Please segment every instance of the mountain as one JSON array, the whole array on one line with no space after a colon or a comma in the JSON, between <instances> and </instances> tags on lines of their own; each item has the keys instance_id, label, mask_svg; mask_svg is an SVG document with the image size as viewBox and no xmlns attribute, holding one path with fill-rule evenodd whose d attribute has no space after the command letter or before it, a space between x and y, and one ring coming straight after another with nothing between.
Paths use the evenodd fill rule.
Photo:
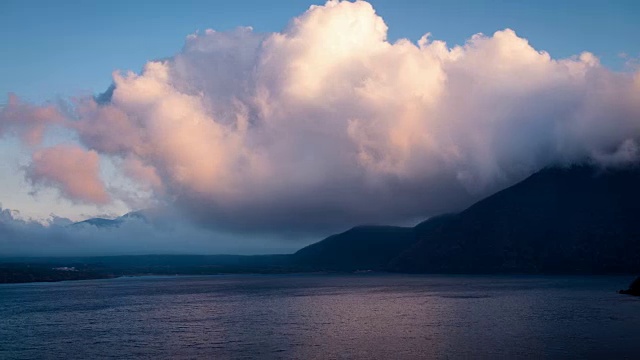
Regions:
<instances>
[{"instance_id":1,"label":"mountain","mask_svg":"<svg viewBox=\"0 0 640 360\"><path fill-rule=\"evenodd\" d=\"M119 225L123 222L120 218L111 219L101 218L91 218L86 220L74 223L69 226L76 226L91 225L100 228L111 227L115 227Z\"/></svg>"},{"instance_id":2,"label":"mountain","mask_svg":"<svg viewBox=\"0 0 640 360\"><path fill-rule=\"evenodd\" d=\"M624 290L625 289L619 290L620 295L621 294L626 294L636 296L640 296L640 277L638 277L630 284L628 289Z\"/></svg>"},{"instance_id":3,"label":"mountain","mask_svg":"<svg viewBox=\"0 0 640 360\"><path fill-rule=\"evenodd\" d=\"M137 211L133 212L130 212L114 219L98 218L92 218L82 221L73 223L69 226L84 226L89 225L101 228L116 227L120 225L124 222L130 220L140 220L147 221L147 217L144 215L143 211Z\"/></svg>"},{"instance_id":4,"label":"mountain","mask_svg":"<svg viewBox=\"0 0 640 360\"><path fill-rule=\"evenodd\" d=\"M385 226L359 226L342 233L330 236L321 241L308 246L296 252L293 256L295 263L299 266L315 270L334 270L343 271L366 270L383 270L388 263L415 242L415 234L412 228Z\"/></svg>"},{"instance_id":5,"label":"mountain","mask_svg":"<svg viewBox=\"0 0 640 360\"><path fill-rule=\"evenodd\" d=\"M637 168L604 170L588 166L576 166L568 168L551 168L542 170L519 183L479 202L458 214L428 220L415 228L417 242L389 263L388 269L403 272L466 273L492 273L496 272L527 273L625 273L640 272L640 172Z\"/></svg>"}]
</instances>

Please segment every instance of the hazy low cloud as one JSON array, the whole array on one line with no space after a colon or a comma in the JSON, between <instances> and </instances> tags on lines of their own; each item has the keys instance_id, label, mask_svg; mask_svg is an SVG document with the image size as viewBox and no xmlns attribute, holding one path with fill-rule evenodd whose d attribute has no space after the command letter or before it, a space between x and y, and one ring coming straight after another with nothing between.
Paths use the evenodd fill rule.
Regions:
<instances>
[{"instance_id":1,"label":"hazy low cloud","mask_svg":"<svg viewBox=\"0 0 640 360\"><path fill-rule=\"evenodd\" d=\"M479 198L519 180L544 166L592 160L605 165L637 162L640 133L640 73L616 73L602 66L594 55L586 52L568 59L553 59L508 29L489 35L476 34L463 45L451 47L426 35L416 44L406 40L387 42L387 27L368 2L329 2L324 6L313 6L279 33L259 34L246 27L227 32L208 31L188 36L183 50L172 58L147 63L140 74L114 72L114 85L103 97L76 99L64 122L50 107L34 108L13 100L0 112L0 133L12 129L35 144L47 121L60 123L76 132L82 147L120 163L121 171L152 194L192 218L213 228L252 231L293 231L325 233L359 223L390 223L457 210ZM42 171L37 182L49 180L67 196L100 201L106 199L94 178L90 190L74 191L69 179ZM38 152L34 153L34 167L38 168Z\"/></svg>"},{"instance_id":2,"label":"hazy low cloud","mask_svg":"<svg viewBox=\"0 0 640 360\"><path fill-rule=\"evenodd\" d=\"M288 253L297 249L301 243L268 236L255 237L248 234L217 232L195 226L187 220L170 214L157 214L149 219L133 216L124 218L118 226L99 227L89 224L73 224L69 219L54 217L46 223L22 219L13 212L0 207L0 257L11 256L76 256L111 255L172 254L245 254ZM311 240L305 237L303 243Z\"/></svg>"}]
</instances>

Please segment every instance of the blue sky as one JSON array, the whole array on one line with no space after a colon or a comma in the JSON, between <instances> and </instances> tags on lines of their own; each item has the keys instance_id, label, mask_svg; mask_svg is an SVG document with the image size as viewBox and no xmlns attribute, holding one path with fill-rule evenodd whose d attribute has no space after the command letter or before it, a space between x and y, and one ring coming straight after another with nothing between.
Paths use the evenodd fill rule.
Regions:
<instances>
[{"instance_id":1,"label":"blue sky","mask_svg":"<svg viewBox=\"0 0 640 360\"><path fill-rule=\"evenodd\" d=\"M111 72L116 69L139 70L146 61L175 54L182 46L185 36L199 29L227 30L242 25L266 32L282 30L291 18L300 14L309 6L322 1L199 1L145 1L82 1L74 0L58 1L4 0L0 6L0 43L4 49L0 61L0 95L12 92L32 101L41 102L60 96L70 96L101 91L109 85ZM480 32L490 34L497 30L509 27L530 41L534 47L548 51L554 57L567 57L586 50L595 53L603 63L617 70L624 70L626 60L618 55L624 53L632 57L640 56L640 42L636 39L640 31L640 2L629 0L508 1L504 0L446 1L372 0L372 4L388 24L390 40L405 37L415 41L426 32L431 32L434 38L447 41L450 45L463 43L470 35Z\"/></svg>"}]
</instances>

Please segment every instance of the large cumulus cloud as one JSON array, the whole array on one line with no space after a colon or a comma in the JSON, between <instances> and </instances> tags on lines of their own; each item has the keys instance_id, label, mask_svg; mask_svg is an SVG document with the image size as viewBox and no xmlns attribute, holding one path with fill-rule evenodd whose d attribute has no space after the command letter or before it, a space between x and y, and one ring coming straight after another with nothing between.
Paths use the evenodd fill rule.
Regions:
<instances>
[{"instance_id":1,"label":"large cumulus cloud","mask_svg":"<svg viewBox=\"0 0 640 360\"><path fill-rule=\"evenodd\" d=\"M465 44L451 47L426 35L415 44L407 40L387 42L387 27L368 2L329 2L324 6L313 6L280 33L260 34L247 27L223 33L210 30L187 37L183 50L171 58L147 63L141 73L113 73L114 87L103 97L76 99L63 120L52 109L42 108L34 121L30 115L34 110L12 100L0 115L0 132L11 127L36 143L43 125L43 111L51 111L50 121L76 131L79 143L89 151L114 160L125 174L157 198L213 228L241 229L245 231L298 231L327 232L361 223L390 223L457 210L479 198L519 180L544 166L591 161L607 166L637 161L640 136L640 73L618 73L603 67L595 56L586 52L567 59L554 59L508 29L489 35L475 34ZM66 195L74 195L61 177L54 179ZM15 120L21 112L33 129Z\"/></svg>"}]
</instances>

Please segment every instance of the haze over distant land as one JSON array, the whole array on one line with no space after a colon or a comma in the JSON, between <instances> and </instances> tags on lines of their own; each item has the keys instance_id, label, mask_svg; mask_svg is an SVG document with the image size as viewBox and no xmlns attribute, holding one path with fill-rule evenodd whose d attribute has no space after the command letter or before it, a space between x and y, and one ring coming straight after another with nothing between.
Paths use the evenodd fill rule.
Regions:
<instances>
[{"instance_id":1,"label":"haze over distant land","mask_svg":"<svg viewBox=\"0 0 640 360\"><path fill-rule=\"evenodd\" d=\"M559 60L532 46L513 29L471 36L463 45L450 45L426 35L415 43L408 40L387 41L387 25L368 2L329 2L323 6L313 6L277 33L259 33L246 26L229 31L204 30L188 36L182 49L172 57L148 62L140 73L114 71L112 87L97 96L81 96L44 104L32 104L11 93L0 111L0 135L6 141L17 141L28 157L19 169L34 193L55 189L61 197L80 206L88 204L106 208L115 204L134 210L144 209L154 215L125 222L118 227L70 226L71 220L52 216L45 225L4 208L0 213L0 252L4 255L65 255L191 253L270 253L291 251L329 234L361 224L405 224L461 209L546 167L588 163L599 169L623 169L636 164L640 155L640 70L613 71L602 65L595 54L585 52Z\"/></svg>"}]
</instances>

